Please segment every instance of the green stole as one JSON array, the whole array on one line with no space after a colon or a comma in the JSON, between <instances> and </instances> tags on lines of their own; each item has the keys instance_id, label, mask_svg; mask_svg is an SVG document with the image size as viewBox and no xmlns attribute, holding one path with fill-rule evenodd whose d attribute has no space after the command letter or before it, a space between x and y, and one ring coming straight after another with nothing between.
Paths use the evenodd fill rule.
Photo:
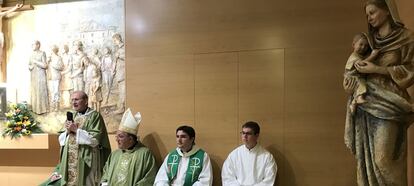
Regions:
<instances>
[{"instance_id":1,"label":"green stole","mask_svg":"<svg viewBox=\"0 0 414 186\"><path fill-rule=\"evenodd\" d=\"M195 153L191 154L191 150L189 153L190 154L190 158L186 172L184 186L190 186L194 184L198 179L200 173L201 173L203 166L204 155L205 153L203 150L198 148L194 146L192 151L197 150ZM176 151L180 149L176 149L169 153L167 162L167 166L168 168L167 173L170 184L177 175L178 169L179 164L181 160L181 155Z\"/></svg>"}]
</instances>

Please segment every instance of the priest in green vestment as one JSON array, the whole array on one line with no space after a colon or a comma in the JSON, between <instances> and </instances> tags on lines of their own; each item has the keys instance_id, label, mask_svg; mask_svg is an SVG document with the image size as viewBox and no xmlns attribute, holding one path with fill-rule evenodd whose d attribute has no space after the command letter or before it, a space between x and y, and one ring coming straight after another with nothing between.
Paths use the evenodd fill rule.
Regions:
<instances>
[{"instance_id":1,"label":"priest in green vestment","mask_svg":"<svg viewBox=\"0 0 414 186\"><path fill-rule=\"evenodd\" d=\"M176 139L177 147L168 154L160 168L155 179L154 186L212 186L213 176L211 162L209 157L207 153L195 144L195 130L189 126L184 125L176 128Z\"/></svg>"},{"instance_id":2,"label":"priest in green vestment","mask_svg":"<svg viewBox=\"0 0 414 186\"><path fill-rule=\"evenodd\" d=\"M149 186L153 185L157 170L155 159L150 150L138 141L137 133L139 124L141 120L141 116L139 112L133 116L130 109L127 109L124 113L123 117L116 135L116 139L119 149L111 153L110 157L106 163L103 171L104 173L101 180L102 186L108 186L106 185L117 186Z\"/></svg>"},{"instance_id":3,"label":"priest in green vestment","mask_svg":"<svg viewBox=\"0 0 414 186\"><path fill-rule=\"evenodd\" d=\"M80 186L92 186L99 185L103 167L111 151L110 145L104 121L100 113L88 107L88 95L82 91L74 91L71 96L72 105L75 111L73 118L69 117L65 124L65 129L59 136L59 141L61 148L60 153L61 151L60 161L51 177L40 185L64 185L69 186L73 185Z\"/></svg>"}]
</instances>

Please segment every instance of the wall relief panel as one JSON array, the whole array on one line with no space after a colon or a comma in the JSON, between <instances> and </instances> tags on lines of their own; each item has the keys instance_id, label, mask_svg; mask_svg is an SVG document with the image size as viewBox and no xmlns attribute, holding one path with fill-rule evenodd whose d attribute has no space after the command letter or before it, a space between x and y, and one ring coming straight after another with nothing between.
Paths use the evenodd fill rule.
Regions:
<instances>
[{"instance_id":1,"label":"wall relief panel","mask_svg":"<svg viewBox=\"0 0 414 186\"><path fill-rule=\"evenodd\" d=\"M17 12L13 17L7 20L6 38L7 66L6 70L7 76L6 82L8 102L28 102L45 132L55 133L61 129L66 118L66 112L71 109L70 93L78 90L85 91L89 97L89 106L101 112L107 125L107 129L112 133L116 130L125 108L125 70L124 23L124 0L95 0L91 1L85 1L35 5L33 10Z\"/></svg>"}]
</instances>

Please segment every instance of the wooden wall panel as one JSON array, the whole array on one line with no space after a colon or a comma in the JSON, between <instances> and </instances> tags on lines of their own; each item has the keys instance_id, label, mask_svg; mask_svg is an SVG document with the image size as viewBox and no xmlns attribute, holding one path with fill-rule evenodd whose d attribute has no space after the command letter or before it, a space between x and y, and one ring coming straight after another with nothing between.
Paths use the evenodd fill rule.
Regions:
<instances>
[{"instance_id":1,"label":"wooden wall panel","mask_svg":"<svg viewBox=\"0 0 414 186\"><path fill-rule=\"evenodd\" d=\"M132 108L134 112L140 111L143 118L139 131L141 138L152 150L156 154L157 162L161 163L164 155L176 146L175 139L175 129L183 123L193 125L194 123L194 78L193 55L182 55L180 56L168 56L152 57L130 58L127 61L127 77L126 81L127 85L127 106Z\"/></svg>"},{"instance_id":2,"label":"wooden wall panel","mask_svg":"<svg viewBox=\"0 0 414 186\"><path fill-rule=\"evenodd\" d=\"M342 89L342 78L343 68L337 68L345 64L349 51L345 48L331 47L333 48L326 48L287 49L285 60L285 107L286 111L285 142L284 146L285 150L286 163L293 169L293 177L285 185L354 185L356 180L355 171L355 164L350 152L345 148L343 135L344 127L345 95ZM336 179L330 179L325 175L329 175ZM339 166L341 170L338 171Z\"/></svg>"},{"instance_id":3,"label":"wooden wall panel","mask_svg":"<svg viewBox=\"0 0 414 186\"><path fill-rule=\"evenodd\" d=\"M39 149L35 150L25 149L0 149L0 186L23 185L37 185L46 180L51 174L58 162L59 162L60 148L57 135L49 135L49 149ZM2 137L0 137L0 140L3 140Z\"/></svg>"},{"instance_id":4,"label":"wooden wall panel","mask_svg":"<svg viewBox=\"0 0 414 186\"><path fill-rule=\"evenodd\" d=\"M238 122L237 118L238 114L237 104L238 100L238 88L237 84L238 78L238 72L237 53L221 53L217 54L203 54L195 56L195 123L197 136L196 139L198 144L209 153L214 171L214 185L221 185L221 167L229 151L237 145L237 131L233 130L237 128Z\"/></svg>"},{"instance_id":5,"label":"wooden wall panel","mask_svg":"<svg viewBox=\"0 0 414 186\"><path fill-rule=\"evenodd\" d=\"M46 167L38 166L34 167L26 166L0 166L0 177L1 179L0 186L31 186L38 185L46 180L51 174L54 169L54 167Z\"/></svg>"},{"instance_id":6,"label":"wooden wall panel","mask_svg":"<svg viewBox=\"0 0 414 186\"><path fill-rule=\"evenodd\" d=\"M354 33L361 32L361 28L366 29L361 1L303 1L299 0L287 1L275 1L267 0L259 2L246 0L232 0L188 1L172 0L168 1L158 0L126 0L127 19L126 34L133 36L128 38L130 47L137 49L133 56L148 56L196 53L212 53L216 52L249 50L314 46L320 47L347 44Z\"/></svg>"},{"instance_id":7,"label":"wooden wall panel","mask_svg":"<svg viewBox=\"0 0 414 186\"><path fill-rule=\"evenodd\" d=\"M278 181L279 185L283 185L285 179L286 181L291 173L285 174L287 169L284 164L286 157L284 157L284 135L285 131L284 112L284 49L275 49L273 50L249 51L239 52L239 109L237 131L241 131L241 125L248 121L256 121L261 125L260 144L272 153L278 165ZM241 137L238 135L239 144L241 144Z\"/></svg>"}]
</instances>

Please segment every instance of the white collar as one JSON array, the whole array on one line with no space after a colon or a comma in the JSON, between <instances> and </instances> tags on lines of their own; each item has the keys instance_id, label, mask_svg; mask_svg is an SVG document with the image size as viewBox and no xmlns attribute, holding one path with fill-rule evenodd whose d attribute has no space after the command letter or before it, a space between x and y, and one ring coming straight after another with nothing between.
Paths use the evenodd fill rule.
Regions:
<instances>
[{"instance_id":1,"label":"white collar","mask_svg":"<svg viewBox=\"0 0 414 186\"><path fill-rule=\"evenodd\" d=\"M251 149L247 148L247 147L244 143L243 145L244 149L245 149L250 152L257 152L260 148L260 147L259 143L255 143L257 144L252 148Z\"/></svg>"},{"instance_id":2,"label":"white collar","mask_svg":"<svg viewBox=\"0 0 414 186\"><path fill-rule=\"evenodd\" d=\"M189 157L191 156L200 150L200 148L198 146L194 145L193 145L191 150L188 152L182 152L180 148L177 147L176 150L180 156L185 157Z\"/></svg>"},{"instance_id":3,"label":"white collar","mask_svg":"<svg viewBox=\"0 0 414 186\"><path fill-rule=\"evenodd\" d=\"M87 107L87 109L84 114L80 113L81 112L76 112L76 115L83 116L87 116L93 112L95 110L89 107Z\"/></svg>"}]
</instances>

